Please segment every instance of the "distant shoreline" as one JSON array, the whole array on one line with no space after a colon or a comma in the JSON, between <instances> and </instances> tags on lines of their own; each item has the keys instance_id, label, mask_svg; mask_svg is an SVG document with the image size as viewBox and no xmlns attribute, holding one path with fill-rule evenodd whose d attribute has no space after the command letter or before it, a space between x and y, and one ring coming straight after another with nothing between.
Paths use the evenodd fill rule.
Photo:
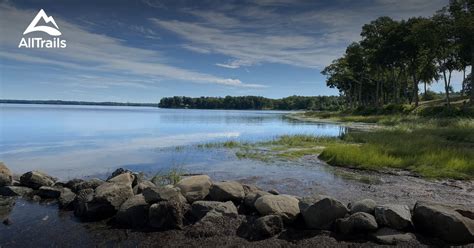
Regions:
<instances>
[{"instance_id":1,"label":"distant shoreline","mask_svg":"<svg viewBox=\"0 0 474 248\"><path fill-rule=\"evenodd\" d=\"M97 106L119 106L142 107L154 107L158 108L158 103L136 103L108 102L99 102L79 101L75 101L53 100L16 100L4 99L0 99L0 104L33 104L56 105L74 105Z\"/></svg>"}]
</instances>

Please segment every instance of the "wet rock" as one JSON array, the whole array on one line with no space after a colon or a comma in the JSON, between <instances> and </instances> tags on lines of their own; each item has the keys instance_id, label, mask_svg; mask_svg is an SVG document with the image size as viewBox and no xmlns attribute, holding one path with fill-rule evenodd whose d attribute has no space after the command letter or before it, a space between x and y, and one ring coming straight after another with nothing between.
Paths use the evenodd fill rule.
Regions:
<instances>
[{"instance_id":1,"label":"wet rock","mask_svg":"<svg viewBox=\"0 0 474 248\"><path fill-rule=\"evenodd\" d=\"M377 205L375 201L371 199L364 199L351 204L350 209L351 213L363 212L368 213L373 215L375 210L375 208Z\"/></svg>"},{"instance_id":2,"label":"wet rock","mask_svg":"<svg viewBox=\"0 0 474 248\"><path fill-rule=\"evenodd\" d=\"M12 185L13 181L13 177L12 173L6 165L2 162L0 162L0 187L4 186L8 186Z\"/></svg>"},{"instance_id":3,"label":"wet rock","mask_svg":"<svg viewBox=\"0 0 474 248\"><path fill-rule=\"evenodd\" d=\"M33 191L33 189L27 187L21 186L3 186L5 187L0 187L0 195L5 196L25 196L30 195Z\"/></svg>"},{"instance_id":4,"label":"wet rock","mask_svg":"<svg viewBox=\"0 0 474 248\"><path fill-rule=\"evenodd\" d=\"M150 204L156 203L162 201L167 201L172 200L177 201L182 204L183 204L187 201L181 193L179 188L161 187L149 187L144 189L143 194L146 202Z\"/></svg>"},{"instance_id":5,"label":"wet rock","mask_svg":"<svg viewBox=\"0 0 474 248\"><path fill-rule=\"evenodd\" d=\"M144 189L154 187L156 187L156 185L150 181L144 180L143 180L134 187L133 188L134 194L142 194L144 190Z\"/></svg>"},{"instance_id":6,"label":"wet rock","mask_svg":"<svg viewBox=\"0 0 474 248\"><path fill-rule=\"evenodd\" d=\"M51 186L54 184L55 180L54 178L42 172L36 171L31 171L26 173L21 176L20 181L23 186L26 186L34 189L38 189L42 186Z\"/></svg>"},{"instance_id":7,"label":"wet rock","mask_svg":"<svg viewBox=\"0 0 474 248\"><path fill-rule=\"evenodd\" d=\"M60 197L62 190L61 188L45 186L43 186L38 189L37 194L38 195L43 198L46 199L56 199Z\"/></svg>"},{"instance_id":8,"label":"wet rock","mask_svg":"<svg viewBox=\"0 0 474 248\"><path fill-rule=\"evenodd\" d=\"M71 209L73 208L73 204L76 198L76 194L72 192L69 188L63 188L61 191L61 193L58 199L59 207L62 209Z\"/></svg>"},{"instance_id":9,"label":"wet rock","mask_svg":"<svg viewBox=\"0 0 474 248\"><path fill-rule=\"evenodd\" d=\"M393 245L397 245L397 244L410 242L416 239L415 235L412 233L408 233L393 229L385 227L384 227L371 234L371 237L377 242L382 244Z\"/></svg>"},{"instance_id":10,"label":"wet rock","mask_svg":"<svg viewBox=\"0 0 474 248\"><path fill-rule=\"evenodd\" d=\"M194 217L198 219L200 219L204 217L207 213L213 211L213 214L217 213L222 215L225 216L232 217L236 217L238 216L238 212L236 207L232 201L223 202L213 201L195 201L191 206L191 211Z\"/></svg>"},{"instance_id":11,"label":"wet rock","mask_svg":"<svg viewBox=\"0 0 474 248\"><path fill-rule=\"evenodd\" d=\"M297 216L300 212L298 203L299 203L298 199L292 196L286 195L266 195L259 198L255 201L255 207L261 215L280 215L285 222L290 222L296 219Z\"/></svg>"},{"instance_id":12,"label":"wet rock","mask_svg":"<svg viewBox=\"0 0 474 248\"><path fill-rule=\"evenodd\" d=\"M416 230L423 233L440 238L451 243L462 244L466 244L474 242L474 219L468 214L462 214L458 211L456 211L456 207L449 206L436 203L419 201L416 204L414 209L413 220Z\"/></svg>"},{"instance_id":13,"label":"wet rock","mask_svg":"<svg viewBox=\"0 0 474 248\"><path fill-rule=\"evenodd\" d=\"M0 221L4 221L4 220L8 219L9 215L13 209L14 205L15 205L15 201L14 197L0 197Z\"/></svg>"},{"instance_id":14,"label":"wet rock","mask_svg":"<svg viewBox=\"0 0 474 248\"><path fill-rule=\"evenodd\" d=\"M284 227L283 222L280 216L276 215L269 215L258 218L253 225L252 232L255 236L252 238L257 240L269 238L274 236L282 232Z\"/></svg>"},{"instance_id":15,"label":"wet rock","mask_svg":"<svg viewBox=\"0 0 474 248\"><path fill-rule=\"evenodd\" d=\"M237 182L231 181L227 181L229 182L222 182L214 183L210 189L209 195L212 200L225 202L223 201L232 201L239 202L243 200L245 196L245 193L243 188L241 184Z\"/></svg>"},{"instance_id":16,"label":"wet rock","mask_svg":"<svg viewBox=\"0 0 474 248\"><path fill-rule=\"evenodd\" d=\"M344 204L333 198L329 197L324 197L302 211L303 218L308 228L317 229L329 230L332 226L336 219L343 218L348 212L348 210Z\"/></svg>"},{"instance_id":17,"label":"wet rock","mask_svg":"<svg viewBox=\"0 0 474 248\"><path fill-rule=\"evenodd\" d=\"M197 176L193 176L187 177L178 182L176 186L181 189L181 193L186 197L187 201L191 203L198 200L203 200L209 193L210 188L212 184L209 176L205 175L199 175Z\"/></svg>"},{"instance_id":18,"label":"wet rock","mask_svg":"<svg viewBox=\"0 0 474 248\"><path fill-rule=\"evenodd\" d=\"M267 192L274 195L279 195L280 194L276 189L272 189Z\"/></svg>"},{"instance_id":19,"label":"wet rock","mask_svg":"<svg viewBox=\"0 0 474 248\"><path fill-rule=\"evenodd\" d=\"M137 228L145 227L147 223L148 217L149 206L145 200L144 195L139 194L132 197L123 203L117 213L116 217L116 221L120 224L128 227Z\"/></svg>"},{"instance_id":20,"label":"wet rock","mask_svg":"<svg viewBox=\"0 0 474 248\"><path fill-rule=\"evenodd\" d=\"M134 177L131 172L125 172L107 180L107 182L114 183L126 184L127 185L131 187L133 183L135 178Z\"/></svg>"},{"instance_id":21,"label":"wet rock","mask_svg":"<svg viewBox=\"0 0 474 248\"><path fill-rule=\"evenodd\" d=\"M377 222L381 226L386 226L395 229L399 230L403 230L412 227L411 217L411 213L409 207L405 205L389 204L378 206L375 209L375 215Z\"/></svg>"},{"instance_id":22,"label":"wet rock","mask_svg":"<svg viewBox=\"0 0 474 248\"><path fill-rule=\"evenodd\" d=\"M78 193L80 191L84 189L95 189L99 186L105 183L105 181L95 178L91 179L86 181L78 179L75 179L70 181L66 183L66 187L70 188L74 193Z\"/></svg>"},{"instance_id":23,"label":"wet rock","mask_svg":"<svg viewBox=\"0 0 474 248\"><path fill-rule=\"evenodd\" d=\"M379 227L373 215L363 212L357 212L346 218L337 220L336 223L337 228L341 233L345 234L349 234L364 233L375 230Z\"/></svg>"},{"instance_id":24,"label":"wet rock","mask_svg":"<svg viewBox=\"0 0 474 248\"><path fill-rule=\"evenodd\" d=\"M13 224L13 223L10 218L5 218L7 219L4 219L2 223L7 226L9 226Z\"/></svg>"},{"instance_id":25,"label":"wet rock","mask_svg":"<svg viewBox=\"0 0 474 248\"><path fill-rule=\"evenodd\" d=\"M183 205L176 201L161 201L150 206L149 213L149 226L159 229L183 229L184 210Z\"/></svg>"}]
</instances>

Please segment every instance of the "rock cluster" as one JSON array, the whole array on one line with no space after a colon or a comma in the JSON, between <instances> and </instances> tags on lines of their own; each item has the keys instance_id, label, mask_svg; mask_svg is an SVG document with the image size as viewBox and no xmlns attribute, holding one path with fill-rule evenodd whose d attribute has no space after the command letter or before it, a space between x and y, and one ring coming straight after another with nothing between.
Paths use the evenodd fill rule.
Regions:
<instances>
[{"instance_id":1,"label":"rock cluster","mask_svg":"<svg viewBox=\"0 0 474 248\"><path fill-rule=\"evenodd\" d=\"M211 233L213 223L222 223L226 218L243 220L237 230L232 229L240 236L252 240L260 240L276 236L288 228L327 230L346 237L361 235L381 244L397 244L410 241L421 235L429 236L441 239L448 244L468 244L474 242L474 211L471 206L450 206L429 202L418 202L412 210L407 205L389 204L378 204L373 200L365 199L346 205L330 196L297 197L274 192L270 193L253 186L232 181L224 182L212 182L207 175L190 176L183 179L175 185L158 186L130 171L121 169L117 170L105 181L98 179L85 180L75 179L65 183L57 182L56 179L38 171L33 171L23 174L15 185L11 172L4 164L0 162L0 206L0 211L12 207L11 201L6 201L13 196L34 197L44 199L57 199L59 207L65 210L72 210L81 221L96 221L111 218L113 223L127 228L164 230L171 229L181 229L191 226L198 237L207 231ZM6 218L4 212L0 217Z\"/></svg>"}]
</instances>

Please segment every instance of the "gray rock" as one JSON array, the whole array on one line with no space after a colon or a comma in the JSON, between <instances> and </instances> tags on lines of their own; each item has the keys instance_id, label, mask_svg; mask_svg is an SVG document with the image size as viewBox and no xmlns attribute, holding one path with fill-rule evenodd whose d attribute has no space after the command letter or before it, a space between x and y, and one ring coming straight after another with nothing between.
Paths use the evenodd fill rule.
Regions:
<instances>
[{"instance_id":1,"label":"gray rock","mask_svg":"<svg viewBox=\"0 0 474 248\"><path fill-rule=\"evenodd\" d=\"M474 218L471 218L472 214L472 207L470 211L466 208L457 206L451 206L430 202L419 201L416 204L414 209L413 220L416 230L431 236L438 237L448 242L458 244L466 244L474 242Z\"/></svg>"},{"instance_id":2,"label":"gray rock","mask_svg":"<svg viewBox=\"0 0 474 248\"><path fill-rule=\"evenodd\" d=\"M259 198L265 195L271 195L271 194L265 191L259 190L255 190L257 191L254 191L247 193L244 199L244 205L248 208L253 210L254 208L255 210L255 201Z\"/></svg>"},{"instance_id":3,"label":"gray rock","mask_svg":"<svg viewBox=\"0 0 474 248\"><path fill-rule=\"evenodd\" d=\"M380 226L386 226L394 229L401 230L407 229L412 227L411 216L410 208L406 205L388 204L383 205L375 207L375 215L377 222Z\"/></svg>"},{"instance_id":4,"label":"gray rock","mask_svg":"<svg viewBox=\"0 0 474 248\"><path fill-rule=\"evenodd\" d=\"M306 208L302 213L303 217L308 228L317 229L329 230L332 226L336 219L343 218L348 212L348 210L344 204L333 198L329 197L324 197L312 205Z\"/></svg>"},{"instance_id":5,"label":"gray rock","mask_svg":"<svg viewBox=\"0 0 474 248\"><path fill-rule=\"evenodd\" d=\"M50 186L54 185L55 179L52 177L42 172L36 171L31 171L26 173L21 176L20 181L23 186L26 186L34 189L38 189L42 186Z\"/></svg>"},{"instance_id":6,"label":"gray rock","mask_svg":"<svg viewBox=\"0 0 474 248\"><path fill-rule=\"evenodd\" d=\"M61 191L61 193L58 199L59 207L62 209L71 209L76 198L76 194L72 192L69 188L63 188Z\"/></svg>"},{"instance_id":7,"label":"gray rock","mask_svg":"<svg viewBox=\"0 0 474 248\"><path fill-rule=\"evenodd\" d=\"M0 197L0 221L2 221L7 220L15 204L15 200L14 197Z\"/></svg>"},{"instance_id":8,"label":"gray rock","mask_svg":"<svg viewBox=\"0 0 474 248\"><path fill-rule=\"evenodd\" d=\"M33 189L27 187L21 186L3 186L5 187L0 187L0 195L5 196L26 196L32 194L33 190Z\"/></svg>"},{"instance_id":9,"label":"gray rock","mask_svg":"<svg viewBox=\"0 0 474 248\"><path fill-rule=\"evenodd\" d=\"M378 226L374 216L370 214L363 212L357 212L346 218L336 220L336 224L337 228L341 233L345 234L349 234L364 233L375 230L379 227Z\"/></svg>"},{"instance_id":10,"label":"gray rock","mask_svg":"<svg viewBox=\"0 0 474 248\"><path fill-rule=\"evenodd\" d=\"M180 203L176 201L162 201L151 205L149 212L149 225L154 228L161 229L183 229L184 210L184 206Z\"/></svg>"},{"instance_id":11,"label":"gray rock","mask_svg":"<svg viewBox=\"0 0 474 248\"><path fill-rule=\"evenodd\" d=\"M135 179L135 178L131 172L125 172L107 180L107 182L114 183L119 184L117 183L124 184L125 184L131 187Z\"/></svg>"},{"instance_id":12,"label":"gray rock","mask_svg":"<svg viewBox=\"0 0 474 248\"><path fill-rule=\"evenodd\" d=\"M116 216L116 221L120 224L129 227L134 228L138 228L145 227L147 223L148 217L149 206L145 200L144 195L139 194L130 198L122 204Z\"/></svg>"},{"instance_id":13,"label":"gray rock","mask_svg":"<svg viewBox=\"0 0 474 248\"><path fill-rule=\"evenodd\" d=\"M237 182L232 181L228 181L226 182L222 182L214 183L210 189L209 195L212 200L225 202L223 201L232 201L239 202L243 200L245 196L245 193L243 188L241 184Z\"/></svg>"},{"instance_id":14,"label":"gray rock","mask_svg":"<svg viewBox=\"0 0 474 248\"><path fill-rule=\"evenodd\" d=\"M205 175L200 175L198 176L193 176L187 177L178 182L176 186L181 189L181 193L186 197L187 201L191 203L198 200L203 200L209 193L210 188L212 184L209 176Z\"/></svg>"},{"instance_id":15,"label":"gray rock","mask_svg":"<svg viewBox=\"0 0 474 248\"><path fill-rule=\"evenodd\" d=\"M272 237L282 232L284 226L281 217L277 215L269 215L258 218L253 225L253 233L256 237L253 239L263 239Z\"/></svg>"},{"instance_id":16,"label":"gray rock","mask_svg":"<svg viewBox=\"0 0 474 248\"><path fill-rule=\"evenodd\" d=\"M287 195L266 195L259 198L255 201L255 207L261 215L278 215L282 217L283 221L288 222L295 220L297 216L300 212L299 207L299 201L295 197Z\"/></svg>"},{"instance_id":17,"label":"gray rock","mask_svg":"<svg viewBox=\"0 0 474 248\"><path fill-rule=\"evenodd\" d=\"M177 201L182 204L183 204L187 201L186 200L178 188L158 187L154 186L156 187L149 187L144 189L143 194L146 202L150 204L156 203L160 201L167 201L172 200Z\"/></svg>"},{"instance_id":18,"label":"gray rock","mask_svg":"<svg viewBox=\"0 0 474 248\"><path fill-rule=\"evenodd\" d=\"M156 187L156 185L150 181L144 180L143 180L134 187L133 188L134 194L142 194L144 190L144 189L154 187Z\"/></svg>"},{"instance_id":19,"label":"gray rock","mask_svg":"<svg viewBox=\"0 0 474 248\"><path fill-rule=\"evenodd\" d=\"M397 244L410 242L416 239L415 235L412 233L408 233L393 229L385 227L384 227L371 234L371 237L377 242L382 244L393 245L397 245Z\"/></svg>"},{"instance_id":20,"label":"gray rock","mask_svg":"<svg viewBox=\"0 0 474 248\"><path fill-rule=\"evenodd\" d=\"M41 186L37 192L37 196L38 195L44 199L56 199L60 197L62 190L62 188L45 186Z\"/></svg>"},{"instance_id":21,"label":"gray rock","mask_svg":"<svg viewBox=\"0 0 474 248\"><path fill-rule=\"evenodd\" d=\"M100 179L94 178L86 181L81 179L75 179L71 180L66 183L65 187L70 188L74 193L78 193L80 191L84 189L96 189L96 188L106 182Z\"/></svg>"},{"instance_id":22,"label":"gray rock","mask_svg":"<svg viewBox=\"0 0 474 248\"><path fill-rule=\"evenodd\" d=\"M116 169L113 173L112 171L112 174L107 178L107 182L108 181L113 178L120 175L125 173L129 173L132 174L133 172L129 170L121 168Z\"/></svg>"},{"instance_id":23,"label":"gray rock","mask_svg":"<svg viewBox=\"0 0 474 248\"><path fill-rule=\"evenodd\" d=\"M105 183L100 186L96 188L94 201L100 202L104 202L108 203L113 206L117 211L123 203L134 195L131 186L132 185L117 183Z\"/></svg>"},{"instance_id":24,"label":"gray rock","mask_svg":"<svg viewBox=\"0 0 474 248\"><path fill-rule=\"evenodd\" d=\"M12 185L13 181L13 177L12 173L6 165L2 162L0 162L0 187L4 186L8 186Z\"/></svg>"},{"instance_id":25,"label":"gray rock","mask_svg":"<svg viewBox=\"0 0 474 248\"><path fill-rule=\"evenodd\" d=\"M272 189L267 192L274 195L279 195L280 194L276 189Z\"/></svg>"},{"instance_id":26,"label":"gray rock","mask_svg":"<svg viewBox=\"0 0 474 248\"><path fill-rule=\"evenodd\" d=\"M203 218L207 213L212 211L215 213L222 214L220 215L231 217L237 217L238 215L238 211L236 207L232 201L225 202L211 201L195 201L191 206L191 211L192 215L198 219L199 219Z\"/></svg>"},{"instance_id":27,"label":"gray rock","mask_svg":"<svg viewBox=\"0 0 474 248\"><path fill-rule=\"evenodd\" d=\"M363 212L368 213L373 215L375 210L375 208L377 205L375 201L371 199L364 199L351 204L350 209L351 213Z\"/></svg>"}]
</instances>

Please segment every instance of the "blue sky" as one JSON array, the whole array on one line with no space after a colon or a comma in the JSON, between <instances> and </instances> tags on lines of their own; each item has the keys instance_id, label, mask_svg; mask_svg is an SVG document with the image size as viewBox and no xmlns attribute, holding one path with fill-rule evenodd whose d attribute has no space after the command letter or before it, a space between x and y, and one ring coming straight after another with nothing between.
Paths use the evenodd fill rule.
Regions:
<instances>
[{"instance_id":1,"label":"blue sky","mask_svg":"<svg viewBox=\"0 0 474 248\"><path fill-rule=\"evenodd\" d=\"M128 1L121 0L109 1L46 0L42 1L0 1L0 99L51 99L101 101L155 102L162 97L175 95L198 96L254 95L278 98L293 95L336 95L338 91L325 87L325 79L319 72L334 59L342 55L347 45L360 39L359 33L362 25L380 16L389 16L396 19L430 15L447 4L448 0L373 0L351 1L345 0L325 1L271 0L237 1L160 1L156 0ZM62 34L61 39L67 40L67 49L33 49L17 48L23 32L41 8L54 18ZM457 73L453 83L456 90L460 87L460 77ZM435 84L434 89L439 92L442 88L441 84Z\"/></svg>"}]
</instances>

